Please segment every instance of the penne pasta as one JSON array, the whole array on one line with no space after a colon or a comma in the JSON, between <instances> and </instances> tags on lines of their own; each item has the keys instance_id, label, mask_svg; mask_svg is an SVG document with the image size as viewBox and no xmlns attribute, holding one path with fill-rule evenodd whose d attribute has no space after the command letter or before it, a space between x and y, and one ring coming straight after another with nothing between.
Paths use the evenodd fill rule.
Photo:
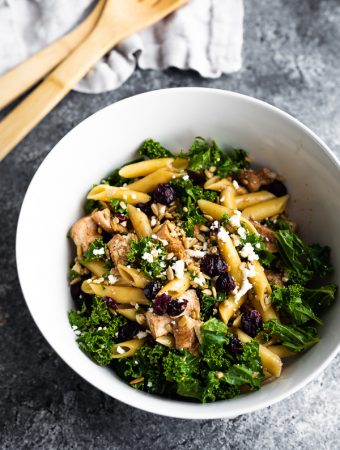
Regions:
<instances>
[{"instance_id":1,"label":"penne pasta","mask_svg":"<svg viewBox=\"0 0 340 450\"><path fill-rule=\"evenodd\" d=\"M169 335L158 336L160 337L156 338L156 342L160 343L160 344L165 346L169 348L174 348L175 346L175 340L173 336L168 334Z\"/></svg>"},{"instance_id":2,"label":"penne pasta","mask_svg":"<svg viewBox=\"0 0 340 450\"><path fill-rule=\"evenodd\" d=\"M190 275L187 271L182 278L174 278L176 279L170 281L159 291L157 295L162 295L160 294L166 293L172 297L177 298L181 296L189 289L190 285Z\"/></svg>"},{"instance_id":3,"label":"penne pasta","mask_svg":"<svg viewBox=\"0 0 340 450\"><path fill-rule=\"evenodd\" d=\"M249 193L242 195L240 195L235 197L236 208L240 210L242 210L250 206L269 200L275 198L275 195L267 191L259 191L257 192Z\"/></svg>"},{"instance_id":4,"label":"penne pasta","mask_svg":"<svg viewBox=\"0 0 340 450\"><path fill-rule=\"evenodd\" d=\"M221 254L223 258L226 262L228 266L228 270L234 279L238 286L240 286L242 282L243 276L241 268L241 260L229 234L226 234L223 241L220 239L217 240L219 249Z\"/></svg>"},{"instance_id":5,"label":"penne pasta","mask_svg":"<svg viewBox=\"0 0 340 450\"><path fill-rule=\"evenodd\" d=\"M148 217L144 212L132 205L128 205L128 212L129 218L138 237L139 238L144 237L151 236L153 232L152 231Z\"/></svg>"},{"instance_id":6,"label":"penne pasta","mask_svg":"<svg viewBox=\"0 0 340 450\"><path fill-rule=\"evenodd\" d=\"M270 351L274 353L281 358L284 358L297 355L296 354L296 353L291 351L284 346L282 345L272 345L268 347L267 347Z\"/></svg>"},{"instance_id":7,"label":"penne pasta","mask_svg":"<svg viewBox=\"0 0 340 450\"><path fill-rule=\"evenodd\" d=\"M107 270L105 267L105 265L104 261L88 261L80 260L81 265L82 265L88 269L88 270L94 274L99 277L102 277Z\"/></svg>"},{"instance_id":8,"label":"penne pasta","mask_svg":"<svg viewBox=\"0 0 340 450\"><path fill-rule=\"evenodd\" d=\"M253 294L261 305L263 311L267 311L271 305L271 296L272 290L266 276L263 268L261 264L257 261L253 261L252 264L255 272L254 276L249 278L253 286Z\"/></svg>"},{"instance_id":9,"label":"penne pasta","mask_svg":"<svg viewBox=\"0 0 340 450\"><path fill-rule=\"evenodd\" d=\"M235 195L235 190L233 186L227 186L226 188L222 190L220 197L220 204L233 210L237 209L236 208Z\"/></svg>"},{"instance_id":10,"label":"penne pasta","mask_svg":"<svg viewBox=\"0 0 340 450\"><path fill-rule=\"evenodd\" d=\"M260 344L259 347L259 354L261 361L263 365L270 373L276 377L280 376L282 368L282 362L279 356L273 352L268 348ZM245 333L241 329L236 329L236 333L241 342L244 343L250 342L253 339Z\"/></svg>"},{"instance_id":11,"label":"penne pasta","mask_svg":"<svg viewBox=\"0 0 340 450\"><path fill-rule=\"evenodd\" d=\"M102 184L94 187L87 195L87 199L94 200L99 200L107 202L115 198L122 199L128 203L133 205L139 203L147 203L151 198L149 195L143 192L139 192L126 187L116 187L104 184Z\"/></svg>"},{"instance_id":12,"label":"penne pasta","mask_svg":"<svg viewBox=\"0 0 340 450\"><path fill-rule=\"evenodd\" d=\"M173 167L180 170L185 170L187 167L189 162L188 159L179 157L177 157L172 164Z\"/></svg>"},{"instance_id":13,"label":"penne pasta","mask_svg":"<svg viewBox=\"0 0 340 450\"><path fill-rule=\"evenodd\" d=\"M225 300L219 304L219 313L222 320L227 325L229 321L232 316L238 311L245 301L247 297L245 294L244 296L239 299L238 302L235 302L235 298L232 296Z\"/></svg>"},{"instance_id":14,"label":"penne pasta","mask_svg":"<svg viewBox=\"0 0 340 450\"><path fill-rule=\"evenodd\" d=\"M198 201L199 207L203 213L210 216L216 220L221 220L224 215L230 216L234 216L234 210L224 206L202 199ZM242 223L250 232L258 235L259 234L253 224L246 218L241 216L240 220Z\"/></svg>"},{"instance_id":15,"label":"penne pasta","mask_svg":"<svg viewBox=\"0 0 340 450\"><path fill-rule=\"evenodd\" d=\"M137 310L134 308L130 308L122 309L124 308L119 308L116 310L111 310L111 312L115 312L125 317L129 320L133 321L137 321L136 317L137 315Z\"/></svg>"},{"instance_id":16,"label":"penne pasta","mask_svg":"<svg viewBox=\"0 0 340 450\"><path fill-rule=\"evenodd\" d=\"M162 168L128 185L128 189L140 192L146 193L154 191L158 185L163 183L167 183L171 180L180 176L180 173L170 169L166 168Z\"/></svg>"},{"instance_id":17,"label":"penne pasta","mask_svg":"<svg viewBox=\"0 0 340 450\"><path fill-rule=\"evenodd\" d=\"M274 216L280 214L284 212L290 195L286 195L281 197L276 197L272 199L248 207L243 210L243 216L249 219L260 221L266 218Z\"/></svg>"},{"instance_id":18,"label":"penne pasta","mask_svg":"<svg viewBox=\"0 0 340 450\"><path fill-rule=\"evenodd\" d=\"M211 178L206 181L204 185L204 189L207 189L217 191L222 191L227 187L233 187L232 182L226 178L220 179L221 178L217 176Z\"/></svg>"},{"instance_id":19,"label":"penne pasta","mask_svg":"<svg viewBox=\"0 0 340 450\"><path fill-rule=\"evenodd\" d=\"M134 268L125 266L119 264L117 268L122 279L123 280L129 285L139 288L143 289L151 280L142 272Z\"/></svg>"},{"instance_id":20,"label":"penne pasta","mask_svg":"<svg viewBox=\"0 0 340 450\"><path fill-rule=\"evenodd\" d=\"M97 295L101 297L107 296L112 298L118 303L135 305L136 304L142 304L146 305L149 303L144 294L142 289L137 288L133 287L115 286L108 286L103 284L91 283L87 283L88 288L91 289L91 292L83 291ZM83 288L84 282L82 288Z\"/></svg>"},{"instance_id":21,"label":"penne pasta","mask_svg":"<svg viewBox=\"0 0 340 450\"><path fill-rule=\"evenodd\" d=\"M130 164L123 167L119 170L119 176L126 178L132 178L143 177L161 168L168 167L174 162L174 158L160 158L156 159L148 160Z\"/></svg>"},{"instance_id":22,"label":"penne pasta","mask_svg":"<svg viewBox=\"0 0 340 450\"><path fill-rule=\"evenodd\" d=\"M119 358L125 358L133 356L144 344L146 340L147 339L133 339L131 340L119 343L114 345L112 349L112 358L116 359Z\"/></svg>"}]
</instances>

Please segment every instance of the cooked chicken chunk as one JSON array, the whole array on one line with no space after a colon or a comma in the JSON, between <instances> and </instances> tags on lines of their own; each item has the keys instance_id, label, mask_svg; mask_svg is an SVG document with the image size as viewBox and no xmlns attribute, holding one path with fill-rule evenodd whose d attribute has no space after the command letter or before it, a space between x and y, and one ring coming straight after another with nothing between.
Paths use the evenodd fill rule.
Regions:
<instances>
[{"instance_id":1,"label":"cooked chicken chunk","mask_svg":"<svg viewBox=\"0 0 340 450\"><path fill-rule=\"evenodd\" d=\"M128 264L127 255L130 249L129 240L127 236L123 236L117 233L107 244L110 254L112 260L115 264L117 268L118 264L126 265Z\"/></svg>"},{"instance_id":2,"label":"cooked chicken chunk","mask_svg":"<svg viewBox=\"0 0 340 450\"><path fill-rule=\"evenodd\" d=\"M198 297L195 290L193 289L189 289L177 300L184 300L184 299L188 301L184 314L192 318L197 319L200 317L200 305Z\"/></svg>"},{"instance_id":3,"label":"cooked chicken chunk","mask_svg":"<svg viewBox=\"0 0 340 450\"><path fill-rule=\"evenodd\" d=\"M158 337L168 334L171 329L171 325L170 323L172 319L171 319L169 315L163 315L161 316L154 313L150 311L149 311L145 313L146 321L147 324L150 330L152 335L155 339Z\"/></svg>"},{"instance_id":4,"label":"cooked chicken chunk","mask_svg":"<svg viewBox=\"0 0 340 450\"><path fill-rule=\"evenodd\" d=\"M199 328L202 322L198 320L193 319L185 315L183 315L175 321L175 326L174 324L173 330L175 341L175 345L176 349L186 349L193 353L197 352L198 344L198 338L197 336Z\"/></svg>"},{"instance_id":5,"label":"cooked chicken chunk","mask_svg":"<svg viewBox=\"0 0 340 450\"><path fill-rule=\"evenodd\" d=\"M253 223L256 229L263 238L265 245L267 250L271 252L277 252L278 250L277 243L275 235L275 232L266 226L263 225L258 222L254 221L253 222Z\"/></svg>"},{"instance_id":6,"label":"cooked chicken chunk","mask_svg":"<svg viewBox=\"0 0 340 450\"><path fill-rule=\"evenodd\" d=\"M181 240L177 237L171 235L171 230L169 226L169 221L165 221L161 227L156 234L160 239L165 240L169 243L168 244L165 249L169 252L173 252L178 258L179 259L185 259L186 255L186 251L183 245Z\"/></svg>"},{"instance_id":7,"label":"cooked chicken chunk","mask_svg":"<svg viewBox=\"0 0 340 450\"><path fill-rule=\"evenodd\" d=\"M262 168L256 171L252 169L244 169L239 175L239 181L246 187L249 192L255 192L259 190L261 186L265 185L270 183L277 178L277 175L269 170L268 168Z\"/></svg>"},{"instance_id":8,"label":"cooked chicken chunk","mask_svg":"<svg viewBox=\"0 0 340 450\"><path fill-rule=\"evenodd\" d=\"M97 229L97 225L90 216L85 216L77 221L72 227L70 231L70 235L75 244L77 248L77 255L80 256L87 250L89 246L92 242L100 237Z\"/></svg>"},{"instance_id":9,"label":"cooked chicken chunk","mask_svg":"<svg viewBox=\"0 0 340 450\"><path fill-rule=\"evenodd\" d=\"M112 232L111 219L111 214L109 208L104 208L106 209L94 211L91 215L92 219L102 228L109 233Z\"/></svg>"},{"instance_id":10,"label":"cooked chicken chunk","mask_svg":"<svg viewBox=\"0 0 340 450\"><path fill-rule=\"evenodd\" d=\"M265 274L270 284L276 286L284 286L283 276L279 273L271 270L265 269Z\"/></svg>"}]
</instances>

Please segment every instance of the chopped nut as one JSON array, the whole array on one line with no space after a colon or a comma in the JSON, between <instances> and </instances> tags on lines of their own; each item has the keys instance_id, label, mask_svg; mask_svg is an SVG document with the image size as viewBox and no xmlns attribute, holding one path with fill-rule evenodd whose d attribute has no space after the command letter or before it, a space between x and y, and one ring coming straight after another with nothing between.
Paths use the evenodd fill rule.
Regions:
<instances>
[{"instance_id":1,"label":"chopped nut","mask_svg":"<svg viewBox=\"0 0 340 450\"><path fill-rule=\"evenodd\" d=\"M212 221L215 219L211 216L206 214L204 214L204 216L207 220Z\"/></svg>"},{"instance_id":2,"label":"chopped nut","mask_svg":"<svg viewBox=\"0 0 340 450\"><path fill-rule=\"evenodd\" d=\"M209 232L209 228L205 225L200 225L199 227L200 231L207 232Z\"/></svg>"},{"instance_id":3,"label":"chopped nut","mask_svg":"<svg viewBox=\"0 0 340 450\"><path fill-rule=\"evenodd\" d=\"M173 269L169 266L166 271L167 277L168 280L170 281L174 279L174 274Z\"/></svg>"},{"instance_id":4,"label":"chopped nut","mask_svg":"<svg viewBox=\"0 0 340 450\"><path fill-rule=\"evenodd\" d=\"M131 383L128 384L132 385L137 384L144 381L144 377L140 377L138 378L137 378L129 382Z\"/></svg>"},{"instance_id":5,"label":"chopped nut","mask_svg":"<svg viewBox=\"0 0 340 450\"><path fill-rule=\"evenodd\" d=\"M212 287L211 291L212 289L212 294L214 298L217 298L217 292L215 286L212 286Z\"/></svg>"},{"instance_id":6,"label":"chopped nut","mask_svg":"<svg viewBox=\"0 0 340 450\"><path fill-rule=\"evenodd\" d=\"M222 378L224 376L223 372L216 372L215 376L217 376L215 377L219 379Z\"/></svg>"},{"instance_id":7,"label":"chopped nut","mask_svg":"<svg viewBox=\"0 0 340 450\"><path fill-rule=\"evenodd\" d=\"M195 237L201 242L205 242L206 240L205 236L201 234L199 234Z\"/></svg>"},{"instance_id":8,"label":"chopped nut","mask_svg":"<svg viewBox=\"0 0 340 450\"><path fill-rule=\"evenodd\" d=\"M159 212L158 214L158 208L156 204L154 203L152 204L151 205L151 209L155 216L158 216Z\"/></svg>"}]
</instances>

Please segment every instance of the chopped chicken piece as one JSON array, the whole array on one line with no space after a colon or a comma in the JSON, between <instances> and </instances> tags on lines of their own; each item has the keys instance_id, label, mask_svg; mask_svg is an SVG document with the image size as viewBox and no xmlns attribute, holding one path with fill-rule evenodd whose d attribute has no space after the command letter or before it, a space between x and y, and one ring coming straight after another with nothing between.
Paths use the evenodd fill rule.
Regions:
<instances>
[{"instance_id":1,"label":"chopped chicken piece","mask_svg":"<svg viewBox=\"0 0 340 450\"><path fill-rule=\"evenodd\" d=\"M252 169L244 169L239 175L239 181L251 192L255 192L259 190L261 186L265 185L270 183L278 177L274 172L272 172L267 168L262 168L256 171Z\"/></svg>"},{"instance_id":2,"label":"chopped chicken piece","mask_svg":"<svg viewBox=\"0 0 340 450\"><path fill-rule=\"evenodd\" d=\"M161 227L156 233L159 238L168 242L168 245L165 246L168 252L172 252L176 255L178 259L185 259L186 257L186 251L183 245L181 240L177 237L172 236L170 232L171 230L169 225L169 221L165 221Z\"/></svg>"},{"instance_id":3,"label":"chopped chicken piece","mask_svg":"<svg viewBox=\"0 0 340 450\"><path fill-rule=\"evenodd\" d=\"M80 219L76 222L75 222L70 231L70 235L75 244L77 248L77 255L81 256L83 252L85 252L93 241L101 237L99 233L98 235L97 225L90 216L85 216Z\"/></svg>"},{"instance_id":4,"label":"chopped chicken piece","mask_svg":"<svg viewBox=\"0 0 340 450\"><path fill-rule=\"evenodd\" d=\"M194 319L198 319L200 316L200 303L197 295L195 290L193 289L189 289L177 300L184 300L184 299L188 301L184 314Z\"/></svg>"},{"instance_id":5,"label":"chopped chicken piece","mask_svg":"<svg viewBox=\"0 0 340 450\"><path fill-rule=\"evenodd\" d=\"M130 249L129 240L127 236L123 236L119 234L115 234L107 244L110 254L112 261L115 263L116 267L120 264L124 265L124 266L128 264L127 255Z\"/></svg>"},{"instance_id":6,"label":"chopped chicken piece","mask_svg":"<svg viewBox=\"0 0 340 450\"><path fill-rule=\"evenodd\" d=\"M277 272L271 270L265 269L265 274L270 284L276 286L284 286L283 275Z\"/></svg>"},{"instance_id":7,"label":"chopped chicken piece","mask_svg":"<svg viewBox=\"0 0 340 450\"><path fill-rule=\"evenodd\" d=\"M145 313L145 315L147 324L150 330L152 335L155 339L158 337L168 334L171 327L171 320L172 320L169 315L163 315L161 316L154 313L150 311L149 311Z\"/></svg>"},{"instance_id":8,"label":"chopped chicken piece","mask_svg":"<svg viewBox=\"0 0 340 450\"><path fill-rule=\"evenodd\" d=\"M102 228L106 231L110 233L112 233L111 219L111 214L109 208L104 208L106 209L94 211L91 215L92 219Z\"/></svg>"},{"instance_id":9,"label":"chopped chicken piece","mask_svg":"<svg viewBox=\"0 0 340 450\"><path fill-rule=\"evenodd\" d=\"M256 229L259 233L263 239L267 250L274 253L278 251L277 243L274 231L266 226L259 223L260 222L253 221L253 223Z\"/></svg>"},{"instance_id":10,"label":"chopped chicken piece","mask_svg":"<svg viewBox=\"0 0 340 450\"><path fill-rule=\"evenodd\" d=\"M189 317L185 315L183 315L175 321L175 326L174 324L173 330L175 341L175 345L176 349L187 349L192 353L196 353L198 348L198 336L197 338L198 329L202 323L200 320L196 320Z\"/></svg>"}]
</instances>

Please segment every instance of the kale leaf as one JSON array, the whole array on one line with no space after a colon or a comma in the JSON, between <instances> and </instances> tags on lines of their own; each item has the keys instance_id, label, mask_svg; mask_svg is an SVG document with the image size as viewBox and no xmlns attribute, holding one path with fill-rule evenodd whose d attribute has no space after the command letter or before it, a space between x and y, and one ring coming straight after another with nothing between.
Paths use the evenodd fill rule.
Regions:
<instances>
[{"instance_id":1,"label":"kale leaf","mask_svg":"<svg viewBox=\"0 0 340 450\"><path fill-rule=\"evenodd\" d=\"M263 328L264 332L271 336L274 336L279 339L282 344L290 350L294 352L298 352L302 351L320 341L317 331L314 327L306 327L302 328L295 326L290 326L279 323L276 319L272 319L264 323Z\"/></svg>"},{"instance_id":2,"label":"kale leaf","mask_svg":"<svg viewBox=\"0 0 340 450\"><path fill-rule=\"evenodd\" d=\"M85 214L89 215L90 214L96 209L100 208L100 202L96 200L86 199L84 204L84 208Z\"/></svg>"},{"instance_id":3,"label":"kale leaf","mask_svg":"<svg viewBox=\"0 0 340 450\"><path fill-rule=\"evenodd\" d=\"M266 226L274 231L285 230L292 231L292 226L290 222L282 215L280 215L274 220L270 218L263 221L262 224Z\"/></svg>"},{"instance_id":4,"label":"kale leaf","mask_svg":"<svg viewBox=\"0 0 340 450\"><path fill-rule=\"evenodd\" d=\"M278 310L282 310L286 313L293 324L301 325L311 320L313 320L320 324L323 322L315 315L312 309L303 299L304 287L298 284L294 284L287 287L279 286L274 286L271 298L274 305Z\"/></svg>"},{"instance_id":5,"label":"kale leaf","mask_svg":"<svg viewBox=\"0 0 340 450\"><path fill-rule=\"evenodd\" d=\"M330 263L330 251L329 247L322 247L316 244L311 245L309 246L304 244L298 236L289 230L280 230L275 233L278 244L280 254L283 260L286 271L291 282L304 285L315 276L324 277L332 272L332 267Z\"/></svg>"},{"instance_id":6,"label":"kale leaf","mask_svg":"<svg viewBox=\"0 0 340 450\"><path fill-rule=\"evenodd\" d=\"M162 146L159 142L155 141L152 139L147 139L141 146L138 151L139 155L145 158L154 159L161 158L172 157L174 156L169 150Z\"/></svg>"},{"instance_id":7,"label":"kale leaf","mask_svg":"<svg viewBox=\"0 0 340 450\"><path fill-rule=\"evenodd\" d=\"M200 309L201 317L203 321L207 321L210 318L215 315L214 312L214 308L216 308L217 304L225 300L226 296L225 294L218 293L217 298L213 297L215 296L203 294L201 290L197 290L199 291L197 293L199 298L200 304Z\"/></svg>"},{"instance_id":8,"label":"kale leaf","mask_svg":"<svg viewBox=\"0 0 340 450\"><path fill-rule=\"evenodd\" d=\"M201 325L200 330L201 335L202 339L202 349L204 354L205 347L206 348L213 344L223 345L224 344L228 344L232 335L228 331L228 327L221 321L215 318L211 318L206 322Z\"/></svg>"},{"instance_id":9,"label":"kale leaf","mask_svg":"<svg viewBox=\"0 0 340 450\"><path fill-rule=\"evenodd\" d=\"M84 252L82 259L82 261L87 262L97 261L100 260L107 259L106 255L107 245L103 242L102 237L98 239L94 240L90 245L88 249Z\"/></svg>"},{"instance_id":10,"label":"kale leaf","mask_svg":"<svg viewBox=\"0 0 340 450\"><path fill-rule=\"evenodd\" d=\"M330 285L325 285L318 288L313 289L309 289L305 288L303 295L303 300L312 308L315 313L319 313L323 312L323 310L332 305L335 299L337 292L338 288L336 284L328 284Z\"/></svg>"},{"instance_id":11,"label":"kale leaf","mask_svg":"<svg viewBox=\"0 0 340 450\"><path fill-rule=\"evenodd\" d=\"M138 240L132 240L130 244L130 250L127 257L128 261L132 263L142 270L144 273L152 279L157 278L157 279L166 280L166 275L165 271L167 267L171 262L165 258L167 254L163 244L159 241L150 237L143 237Z\"/></svg>"},{"instance_id":12,"label":"kale leaf","mask_svg":"<svg viewBox=\"0 0 340 450\"><path fill-rule=\"evenodd\" d=\"M112 357L112 348L116 341L116 333L128 322L125 318L121 316L111 314L108 309L107 305L100 297L94 296L91 311L87 310L84 302L80 311L71 310L69 313L69 321L77 336L76 340L81 350L88 354L98 365L106 365L110 364Z\"/></svg>"},{"instance_id":13,"label":"kale leaf","mask_svg":"<svg viewBox=\"0 0 340 450\"><path fill-rule=\"evenodd\" d=\"M112 199L110 202L110 207L113 213L124 214L122 215L127 215L127 203L122 199Z\"/></svg>"},{"instance_id":14,"label":"kale leaf","mask_svg":"<svg viewBox=\"0 0 340 450\"><path fill-rule=\"evenodd\" d=\"M203 224L207 222L206 218L201 213L197 205L197 201L200 199L205 199L214 202L217 198L217 193L213 191L205 190L199 186L193 184L193 183L189 178L183 177L172 181L170 183L175 189L181 204L181 206L178 211L180 217L183 222L183 228L187 235L191 237L194 235L194 226L197 224Z\"/></svg>"},{"instance_id":15,"label":"kale leaf","mask_svg":"<svg viewBox=\"0 0 340 450\"><path fill-rule=\"evenodd\" d=\"M240 239L243 246L247 243L250 243L259 257L260 261L265 267L269 268L273 268L276 264L277 260L277 256L273 253L267 250L265 243L261 235L253 233L247 232L245 239Z\"/></svg>"}]
</instances>

